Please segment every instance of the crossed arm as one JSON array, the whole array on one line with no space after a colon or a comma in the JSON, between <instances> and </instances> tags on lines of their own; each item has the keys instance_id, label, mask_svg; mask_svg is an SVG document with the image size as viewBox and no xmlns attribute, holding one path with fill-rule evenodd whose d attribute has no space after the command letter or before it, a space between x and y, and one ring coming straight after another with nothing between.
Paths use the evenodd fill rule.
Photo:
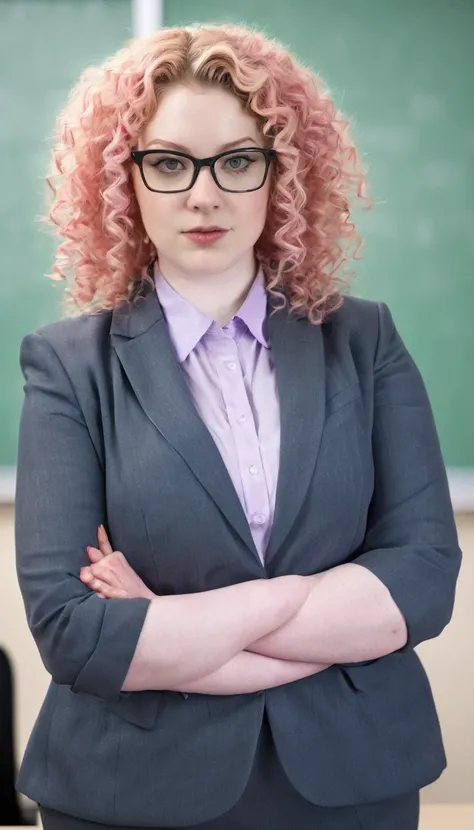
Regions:
<instances>
[{"instance_id":1,"label":"crossed arm","mask_svg":"<svg viewBox=\"0 0 474 830\"><path fill-rule=\"evenodd\" d=\"M407 630L405 620L386 587L370 570L353 563L346 563L316 575L303 578L311 581L311 589L306 600L295 615L283 626L249 645L247 649L252 652L282 659L329 664L343 662L354 662L376 658L392 652L404 645L407 639Z\"/></svg>"},{"instance_id":2,"label":"crossed arm","mask_svg":"<svg viewBox=\"0 0 474 830\"><path fill-rule=\"evenodd\" d=\"M317 575L301 578L310 583L307 598L292 617L277 629L249 644L247 648L211 675L183 686L180 690L214 694L236 693L288 683L319 672L338 662L353 662L379 657L401 648L406 643L407 635L405 620L384 584L368 570L356 564L345 564Z\"/></svg>"},{"instance_id":3,"label":"crossed arm","mask_svg":"<svg viewBox=\"0 0 474 830\"><path fill-rule=\"evenodd\" d=\"M400 648L408 639L405 620L385 585L368 569L353 563L346 563L319 574L308 576L289 575L272 579L259 579L201 593L158 597L140 579L120 551L114 551L103 526L98 531L99 549L88 548L92 566L81 570L81 580L103 596L141 596L151 601L124 685L123 691L163 688L171 690L212 694L233 694L249 692L290 682L318 672L337 662L355 662L379 657Z\"/></svg>"},{"instance_id":4,"label":"crossed arm","mask_svg":"<svg viewBox=\"0 0 474 830\"><path fill-rule=\"evenodd\" d=\"M123 687L124 691L157 688L211 694L234 694L250 692L294 681L318 672L337 662L352 662L380 657L403 646L407 636L405 621L384 584L364 567L348 563L317 575L305 577L293 575L267 580L256 580L201 594L158 598L151 602L135 654ZM164 629L175 634L157 642L156 631Z\"/></svg>"}]
</instances>

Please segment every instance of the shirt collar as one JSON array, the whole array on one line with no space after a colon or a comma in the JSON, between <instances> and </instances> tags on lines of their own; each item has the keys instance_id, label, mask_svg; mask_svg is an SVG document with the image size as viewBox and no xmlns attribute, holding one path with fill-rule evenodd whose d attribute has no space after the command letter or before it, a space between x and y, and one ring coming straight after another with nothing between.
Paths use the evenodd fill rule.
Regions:
<instances>
[{"instance_id":1,"label":"shirt collar","mask_svg":"<svg viewBox=\"0 0 474 830\"><path fill-rule=\"evenodd\" d=\"M158 269L155 274L155 283L157 295L165 317L171 337L179 362L183 362L211 327L219 325L211 318L202 312L175 290L165 279ZM255 339L262 344L265 348L269 348L268 338L265 333L266 325L267 297L263 272L260 266L256 277L241 307L232 319L239 318L246 326Z\"/></svg>"}]
</instances>

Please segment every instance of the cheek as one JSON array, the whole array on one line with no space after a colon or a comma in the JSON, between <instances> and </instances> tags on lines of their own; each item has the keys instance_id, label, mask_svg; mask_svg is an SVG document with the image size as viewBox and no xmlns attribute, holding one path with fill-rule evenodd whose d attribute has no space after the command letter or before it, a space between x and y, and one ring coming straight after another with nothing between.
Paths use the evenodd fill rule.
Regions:
<instances>
[{"instance_id":1,"label":"cheek","mask_svg":"<svg viewBox=\"0 0 474 830\"><path fill-rule=\"evenodd\" d=\"M145 189L145 192L137 193L138 202L143 223L146 231L151 240L156 243L158 239L166 238L170 231L172 231L176 224L173 218L176 212L173 202L173 196L169 194L158 194Z\"/></svg>"},{"instance_id":2,"label":"cheek","mask_svg":"<svg viewBox=\"0 0 474 830\"><path fill-rule=\"evenodd\" d=\"M262 190L247 194L248 199L243 199L239 206L239 210L243 228L246 228L249 234L258 238L265 224L267 209L268 195L262 188Z\"/></svg>"}]
</instances>

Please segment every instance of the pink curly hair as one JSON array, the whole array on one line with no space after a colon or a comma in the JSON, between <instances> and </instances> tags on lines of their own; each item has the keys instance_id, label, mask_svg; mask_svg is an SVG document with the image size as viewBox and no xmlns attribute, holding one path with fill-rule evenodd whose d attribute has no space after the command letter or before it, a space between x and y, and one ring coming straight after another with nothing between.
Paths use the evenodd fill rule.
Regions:
<instances>
[{"instance_id":1,"label":"pink curly hair","mask_svg":"<svg viewBox=\"0 0 474 830\"><path fill-rule=\"evenodd\" d=\"M53 193L51 208L43 220L52 223L63 240L58 246L51 279L66 280L68 270L74 275L74 286L66 291L64 309L89 312L111 309L131 300L138 283L151 279L146 270L156 253L146 234L132 184L130 152L159 103L160 92L166 84L184 82L221 85L240 98L247 112L253 114L267 143L278 151L276 170L271 186L266 223L254 251L264 270L267 291L316 325L343 302L340 286L348 281L336 274L347 261L350 250L355 260L362 241L350 219L350 199L353 194L369 202L365 192L366 179L348 131L349 124L336 109L320 78L298 63L280 44L251 29L233 25L197 25L159 30L150 37L133 39L101 66L85 69L56 122L51 171L46 180Z\"/></svg>"}]
</instances>

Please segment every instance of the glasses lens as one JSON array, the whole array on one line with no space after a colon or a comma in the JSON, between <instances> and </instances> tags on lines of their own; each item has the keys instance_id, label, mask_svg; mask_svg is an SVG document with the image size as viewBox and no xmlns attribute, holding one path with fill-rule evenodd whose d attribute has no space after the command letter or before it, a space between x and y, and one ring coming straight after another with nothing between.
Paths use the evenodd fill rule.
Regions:
<instances>
[{"instance_id":1,"label":"glasses lens","mask_svg":"<svg viewBox=\"0 0 474 830\"><path fill-rule=\"evenodd\" d=\"M265 178L266 162L264 153L258 150L247 150L240 152L232 151L218 159L215 165L215 175L221 187L232 192L236 192L257 189L261 187ZM147 186L153 190L168 192L184 190L190 187L194 171L192 160L176 155L171 152L155 151L143 157L143 173Z\"/></svg>"},{"instance_id":2,"label":"glasses lens","mask_svg":"<svg viewBox=\"0 0 474 830\"><path fill-rule=\"evenodd\" d=\"M193 164L191 160L171 153L154 152L146 155L143 159L143 172L146 183L149 188L160 191L168 191L183 190L189 187L192 180L194 168Z\"/></svg>"},{"instance_id":3,"label":"glasses lens","mask_svg":"<svg viewBox=\"0 0 474 830\"><path fill-rule=\"evenodd\" d=\"M257 189L262 186L264 180L266 167L266 161L264 153L258 150L246 150L241 152L237 152L233 151L218 159L215 165L215 171L216 177L220 185L227 190L235 192Z\"/></svg>"}]
</instances>

